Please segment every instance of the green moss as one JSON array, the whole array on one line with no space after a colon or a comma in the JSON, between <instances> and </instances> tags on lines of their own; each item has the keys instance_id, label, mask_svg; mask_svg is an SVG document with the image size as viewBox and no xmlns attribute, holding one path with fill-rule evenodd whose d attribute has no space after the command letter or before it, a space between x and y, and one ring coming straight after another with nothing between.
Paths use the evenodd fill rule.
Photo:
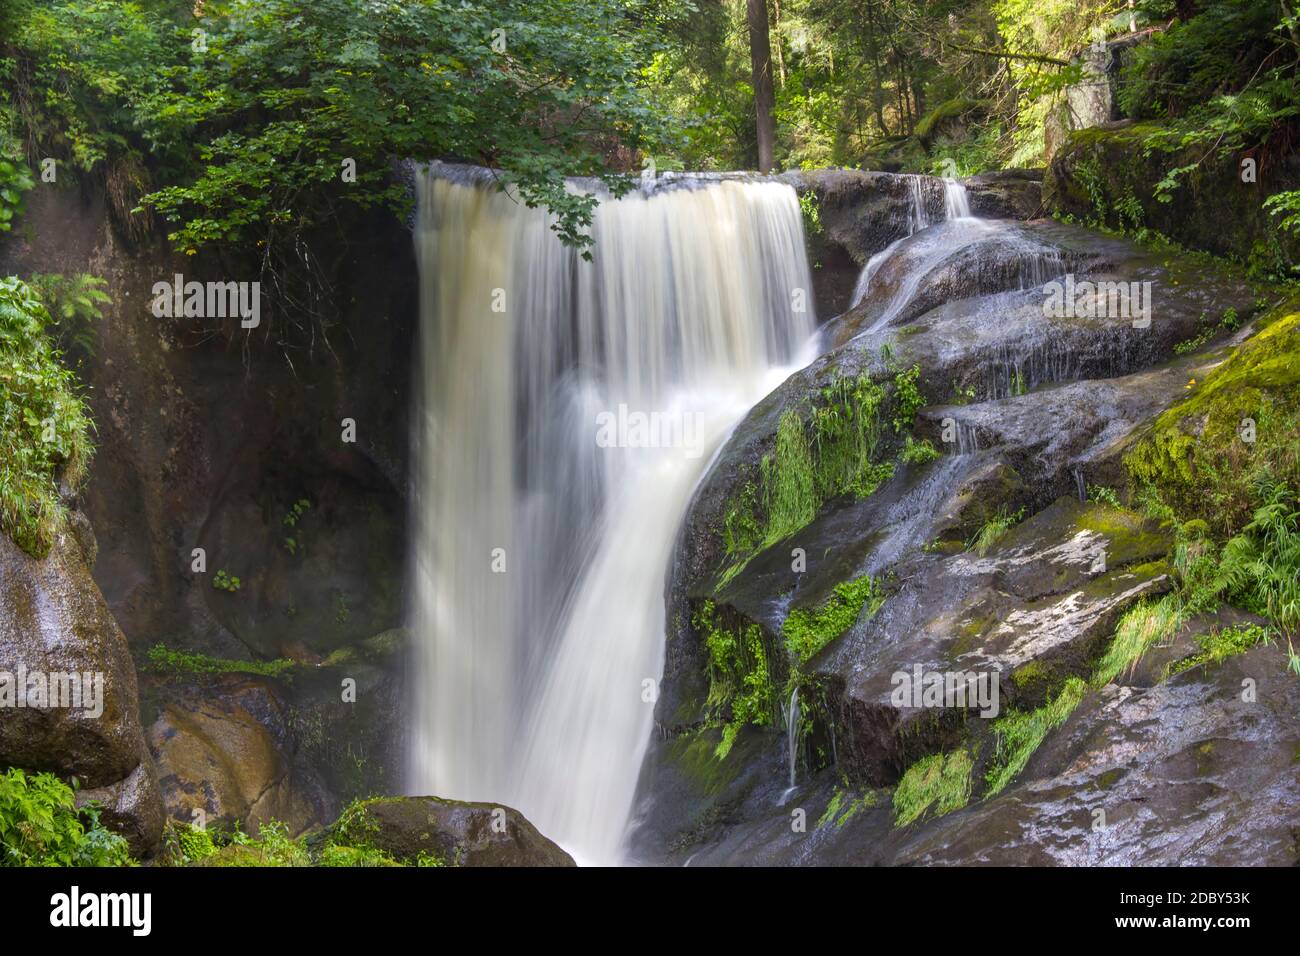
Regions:
<instances>
[{"instance_id":1,"label":"green moss","mask_svg":"<svg viewBox=\"0 0 1300 956\"><path fill-rule=\"evenodd\" d=\"M1039 659L1034 659L1022 665L1014 670L1011 675L1012 683L1016 686L1022 688L1049 680L1053 674L1052 669Z\"/></svg>"},{"instance_id":2,"label":"green moss","mask_svg":"<svg viewBox=\"0 0 1300 956\"><path fill-rule=\"evenodd\" d=\"M987 101L964 97L957 97L941 103L918 121L913 131L913 135L922 142L928 144L935 134L938 127L945 122L956 119L974 111L987 109L989 105Z\"/></svg>"},{"instance_id":3,"label":"green moss","mask_svg":"<svg viewBox=\"0 0 1300 956\"><path fill-rule=\"evenodd\" d=\"M935 816L941 816L963 807L968 803L971 793L973 761L967 749L959 749L947 754L934 754L921 759L908 768L898 783L893 796L893 804L896 826L905 826L919 819L932 808Z\"/></svg>"},{"instance_id":4,"label":"green moss","mask_svg":"<svg viewBox=\"0 0 1300 956\"><path fill-rule=\"evenodd\" d=\"M1025 712L1012 712L994 722L993 730L997 738L997 752L986 776L987 796L995 795L1003 789L1019 774L1050 731L1065 722L1082 700L1087 690L1087 684L1079 678L1071 677L1065 683L1055 698L1036 710Z\"/></svg>"},{"instance_id":5,"label":"green moss","mask_svg":"<svg viewBox=\"0 0 1300 956\"><path fill-rule=\"evenodd\" d=\"M845 494L860 498L868 497L894 474L894 462L878 460L885 419L886 389L865 374L856 378L836 377L805 412L793 407L780 416L773 451L760 460L758 480L744 482L723 508L722 532L724 551L730 560L720 576L719 588L732 579L753 555L810 524L826 501ZM895 375L893 423L896 431L911 423L924 400L916 388L919 366ZM913 446L913 456L925 455L923 446Z\"/></svg>"},{"instance_id":6,"label":"green moss","mask_svg":"<svg viewBox=\"0 0 1300 956\"><path fill-rule=\"evenodd\" d=\"M1189 382L1188 398L1163 412L1125 458L1125 464L1136 485L1154 492L1180 520L1201 519L1219 535L1229 535L1242 526L1258 503L1255 490L1262 481L1275 480L1300 489L1300 318L1299 303L1290 302L1267 317L1267 327L1245 343L1200 382Z\"/></svg>"},{"instance_id":7,"label":"green moss","mask_svg":"<svg viewBox=\"0 0 1300 956\"><path fill-rule=\"evenodd\" d=\"M714 752L717 759L726 759L740 729L745 725L770 726L775 723L778 708L767 648L761 628L753 623L733 627L726 624L712 602L706 601L692 618L692 624L702 639L708 655L708 675L710 687L705 709L711 718L724 723L723 735Z\"/></svg>"},{"instance_id":8,"label":"green moss","mask_svg":"<svg viewBox=\"0 0 1300 956\"><path fill-rule=\"evenodd\" d=\"M790 613L781 627L787 651L794 660L802 665L856 622L864 606L868 606L868 616L873 615L884 601L884 595L878 590L874 581L868 574L853 580L836 585L830 598L817 609L795 608Z\"/></svg>"},{"instance_id":9,"label":"green moss","mask_svg":"<svg viewBox=\"0 0 1300 956\"><path fill-rule=\"evenodd\" d=\"M149 649L143 669L155 673L175 675L242 673L275 678L290 678L298 663L288 659L279 659L271 661L243 661L214 658L206 655L175 650L160 644Z\"/></svg>"},{"instance_id":10,"label":"green moss","mask_svg":"<svg viewBox=\"0 0 1300 956\"><path fill-rule=\"evenodd\" d=\"M1168 676L1174 676L1199 666L1219 664L1230 657L1244 653L1259 643L1266 643L1272 639L1271 631L1256 624L1244 624L1238 626L1214 630L1197 638L1201 652L1174 663L1167 669Z\"/></svg>"}]
</instances>

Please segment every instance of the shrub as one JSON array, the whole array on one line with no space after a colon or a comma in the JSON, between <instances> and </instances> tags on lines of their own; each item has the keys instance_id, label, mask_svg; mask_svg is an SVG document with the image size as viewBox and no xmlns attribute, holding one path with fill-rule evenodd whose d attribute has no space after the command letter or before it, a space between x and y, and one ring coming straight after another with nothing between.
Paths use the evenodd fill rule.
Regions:
<instances>
[{"instance_id":1,"label":"shrub","mask_svg":"<svg viewBox=\"0 0 1300 956\"><path fill-rule=\"evenodd\" d=\"M21 769L13 768L0 775L0 866L125 866L131 863L126 841L100 825L98 808L92 804L80 809L76 807L74 789L50 773L27 774Z\"/></svg>"},{"instance_id":2,"label":"shrub","mask_svg":"<svg viewBox=\"0 0 1300 956\"><path fill-rule=\"evenodd\" d=\"M30 288L18 278L0 279L0 529L34 558L47 556L64 516L59 482L74 489L84 480L93 450L89 434L92 424L72 372L59 363L60 355L47 336L48 314Z\"/></svg>"}]
</instances>

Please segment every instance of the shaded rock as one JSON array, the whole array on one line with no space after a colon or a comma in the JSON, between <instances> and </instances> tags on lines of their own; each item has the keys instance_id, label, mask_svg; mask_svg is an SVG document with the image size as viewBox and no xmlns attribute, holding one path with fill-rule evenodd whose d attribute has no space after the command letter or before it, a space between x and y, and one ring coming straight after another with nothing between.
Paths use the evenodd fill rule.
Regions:
<instances>
[{"instance_id":1,"label":"shaded rock","mask_svg":"<svg viewBox=\"0 0 1300 956\"><path fill-rule=\"evenodd\" d=\"M83 785L81 799L96 799L105 806L104 822L127 837L133 852L142 856L158 846L162 823L159 793L144 747L139 717L136 675L127 644L92 577L86 560L94 554L94 537L86 524L73 519L70 529L60 534L48 558L38 561L20 550L7 536L0 535L0 666L11 694L21 693L26 702L33 678L51 695L58 686L59 706L13 706L16 697L5 704L0 722L0 764L76 777ZM26 673L27 686L17 688L18 674ZM41 704L55 702L47 695Z\"/></svg>"},{"instance_id":2,"label":"shaded rock","mask_svg":"<svg viewBox=\"0 0 1300 956\"><path fill-rule=\"evenodd\" d=\"M1276 222L1262 205L1262 197L1300 185L1300 157L1293 151L1280 150L1277 162L1261 165L1257 182L1241 182L1240 156L1230 151L1207 157L1196 147L1170 154L1157 151L1148 157L1144 150L1145 139L1160 128L1156 123L1124 120L1072 132L1053 157L1044 179L1043 198L1048 211L1125 226L1120 210L1137 208L1141 226L1157 231L1186 246L1283 270L1300 255L1300 240L1276 230ZM1164 203L1156 198L1156 186L1173 168L1191 167Z\"/></svg>"},{"instance_id":3,"label":"shaded rock","mask_svg":"<svg viewBox=\"0 0 1300 956\"><path fill-rule=\"evenodd\" d=\"M128 777L118 782L99 788L79 790L76 795L77 806L83 806L93 801L100 806L100 822L126 839L133 858L149 857L158 847L164 823L164 811L152 758L147 749L142 747L140 762Z\"/></svg>"},{"instance_id":4,"label":"shaded rock","mask_svg":"<svg viewBox=\"0 0 1300 956\"><path fill-rule=\"evenodd\" d=\"M100 447L83 499L103 551L94 573L110 608L132 641L168 635L187 648L224 658L279 657L298 647L321 656L401 622L406 529L404 505L411 371L409 344L416 319L417 276L409 233L389 213L361 213L331 237L311 237L312 274L328 284L295 293L312 300L313 325L264 294L262 329L250 336L233 323L193 319L159 320L148 310L153 284L179 273L196 281L257 279L259 263L178 255L160 232L128 242L113 224L102 192L52 186L29 196L25 231L0 246L0 273L92 273L106 278L109 297L95 348L83 368ZM221 568L243 580L238 595L216 590L211 577ZM284 520L298 500L310 500L310 510L291 528ZM207 573L192 571L193 548L206 549ZM356 421L356 443L341 442L342 419Z\"/></svg>"},{"instance_id":5,"label":"shaded rock","mask_svg":"<svg viewBox=\"0 0 1300 956\"><path fill-rule=\"evenodd\" d=\"M260 824L273 820L284 823L292 835L326 822L338 812L338 801L327 792L313 770L296 760L296 741L290 727L291 710L272 682L261 678L231 675L192 682L165 682L149 689L158 712L146 736L154 758L167 816L193 823L199 810L205 823L240 823L254 836Z\"/></svg>"},{"instance_id":6,"label":"shaded rock","mask_svg":"<svg viewBox=\"0 0 1300 956\"><path fill-rule=\"evenodd\" d=\"M134 668L123 636L109 612L72 537L64 533L44 561L27 556L5 536L0 536L0 669L15 675L20 667L32 675L78 675L86 693L81 706L5 708L5 719L0 724L0 763L79 776L90 787L100 786L126 778L139 763L141 731L137 713L137 688ZM89 710L94 680L102 681L102 715Z\"/></svg>"},{"instance_id":7,"label":"shaded rock","mask_svg":"<svg viewBox=\"0 0 1300 956\"><path fill-rule=\"evenodd\" d=\"M972 214L982 218L1027 220L1037 218L1043 214L1042 185L1044 172L1040 169L1005 169L980 173L964 180Z\"/></svg>"},{"instance_id":8,"label":"shaded rock","mask_svg":"<svg viewBox=\"0 0 1300 956\"><path fill-rule=\"evenodd\" d=\"M489 803L472 803L425 796L380 798L364 802L357 818L348 821L345 830L339 833L340 842L361 841L385 852L399 861L413 862L422 854L430 855L450 866L575 866L572 858L557 845L545 837L519 811Z\"/></svg>"}]
</instances>

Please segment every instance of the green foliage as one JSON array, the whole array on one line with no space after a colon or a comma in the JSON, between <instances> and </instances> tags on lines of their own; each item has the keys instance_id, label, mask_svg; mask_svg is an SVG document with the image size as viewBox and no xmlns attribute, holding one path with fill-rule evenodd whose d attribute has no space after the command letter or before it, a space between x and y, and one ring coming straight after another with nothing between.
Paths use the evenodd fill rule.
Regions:
<instances>
[{"instance_id":1,"label":"green foliage","mask_svg":"<svg viewBox=\"0 0 1300 956\"><path fill-rule=\"evenodd\" d=\"M919 365L914 364L911 368L897 373L894 378L895 388L894 398L895 411L891 421L896 434L912 427L917 412L927 403L919 388L921 370Z\"/></svg>"},{"instance_id":2,"label":"green foliage","mask_svg":"<svg viewBox=\"0 0 1300 956\"><path fill-rule=\"evenodd\" d=\"M1289 636L1300 629L1300 507L1292 490L1281 484L1275 484L1261 494L1264 500L1242 532L1228 541L1223 548L1219 573L1226 595L1247 609L1266 616Z\"/></svg>"},{"instance_id":3,"label":"green foliage","mask_svg":"<svg viewBox=\"0 0 1300 956\"><path fill-rule=\"evenodd\" d=\"M288 836L288 827L279 821L269 821L259 825L257 838L251 837L237 827L229 838L229 845L248 847L258 851L265 865L280 867L303 866L310 864L310 857L301 839L293 839Z\"/></svg>"},{"instance_id":4,"label":"green foliage","mask_svg":"<svg viewBox=\"0 0 1300 956\"><path fill-rule=\"evenodd\" d=\"M856 579L836 585L829 599L818 609L794 608L783 623L782 631L787 651L794 660L801 664L806 662L833 640L849 629L857 620L866 606L868 618L876 612L885 599L871 576L865 575Z\"/></svg>"},{"instance_id":5,"label":"green foliage","mask_svg":"<svg viewBox=\"0 0 1300 956\"><path fill-rule=\"evenodd\" d=\"M34 274L28 278L28 284L43 304L51 320L51 328L63 353L87 358L94 355L98 336L98 324L103 318L102 306L112 303L111 297L104 291L105 280L97 276L82 273L69 276Z\"/></svg>"},{"instance_id":6,"label":"green foliage","mask_svg":"<svg viewBox=\"0 0 1300 956\"><path fill-rule=\"evenodd\" d=\"M211 830L198 828L170 817L165 823L158 859L159 864L167 866L183 866L200 862L216 854L220 848Z\"/></svg>"},{"instance_id":7,"label":"green foliage","mask_svg":"<svg viewBox=\"0 0 1300 956\"><path fill-rule=\"evenodd\" d=\"M282 525L288 532L296 528L311 506L310 500L304 498L297 501L282 518ZM285 535L282 542L287 551L292 555L296 555L302 546L300 534Z\"/></svg>"},{"instance_id":8,"label":"green foliage","mask_svg":"<svg viewBox=\"0 0 1300 956\"><path fill-rule=\"evenodd\" d=\"M774 452L761 459L757 484L748 481L727 504L723 518L723 540L727 554L735 560L724 573L723 583L739 571L753 554L785 538L811 522L824 502L839 495L869 496L893 474L893 463L876 461L883 429L882 425L885 388L864 375L855 379L839 378L820 392L820 402L810 407L806 424L798 409L788 409L779 420Z\"/></svg>"},{"instance_id":9,"label":"green foliage","mask_svg":"<svg viewBox=\"0 0 1300 956\"><path fill-rule=\"evenodd\" d=\"M1147 650L1155 644L1169 639L1185 619L1184 605L1177 595L1167 595L1156 600L1140 602L1125 613L1118 623L1113 639L1094 670L1091 680L1093 686L1102 687L1126 671L1131 671Z\"/></svg>"},{"instance_id":10,"label":"green foliage","mask_svg":"<svg viewBox=\"0 0 1300 956\"><path fill-rule=\"evenodd\" d=\"M157 673L175 675L242 673L275 678L289 678L298 664L292 660L283 658L271 661L245 661L214 658L203 654L193 653L168 648L157 643L147 651L144 669Z\"/></svg>"},{"instance_id":11,"label":"green foliage","mask_svg":"<svg viewBox=\"0 0 1300 956\"><path fill-rule=\"evenodd\" d=\"M98 808L92 805L77 809L73 789L50 773L29 774L20 769L12 768L0 775L0 866L24 867L29 866L126 866L131 864L126 841L100 825Z\"/></svg>"},{"instance_id":12,"label":"green foliage","mask_svg":"<svg viewBox=\"0 0 1300 956\"><path fill-rule=\"evenodd\" d=\"M937 459L941 454L928 439L914 440L912 436L908 435L899 456L903 463L911 465L922 465Z\"/></svg>"},{"instance_id":13,"label":"green foliage","mask_svg":"<svg viewBox=\"0 0 1300 956\"><path fill-rule=\"evenodd\" d=\"M1023 519L1025 511L1024 507L1012 513L1004 508L999 508L998 512L986 521L967 543L967 548L973 551L980 557L984 557L992 548L1012 527Z\"/></svg>"},{"instance_id":14,"label":"green foliage","mask_svg":"<svg viewBox=\"0 0 1300 956\"><path fill-rule=\"evenodd\" d=\"M225 569L219 569L214 576L213 581L213 585L214 589L222 590L232 594L237 592L241 589L242 583L241 579L228 573Z\"/></svg>"},{"instance_id":15,"label":"green foliage","mask_svg":"<svg viewBox=\"0 0 1300 956\"><path fill-rule=\"evenodd\" d=\"M1211 322L1204 325L1200 332L1192 338L1179 343L1174 348L1175 354L1182 355L1194 353L1215 337L1235 331L1240 327L1240 319L1235 309L1229 308L1223 314L1220 320L1216 323Z\"/></svg>"},{"instance_id":16,"label":"green foliage","mask_svg":"<svg viewBox=\"0 0 1300 956\"><path fill-rule=\"evenodd\" d=\"M1123 510L1123 506L1115 490L1106 486L1093 486L1089 485L1087 491L1087 495L1090 500L1097 503L1104 504L1116 509Z\"/></svg>"},{"instance_id":17,"label":"green foliage","mask_svg":"<svg viewBox=\"0 0 1300 956\"><path fill-rule=\"evenodd\" d=\"M1218 664L1230 657L1243 653L1256 645L1271 640L1271 631L1256 624L1244 624L1227 628L1214 630L1197 638L1202 652L1175 663L1169 670L1170 677L1199 666Z\"/></svg>"},{"instance_id":18,"label":"green foliage","mask_svg":"<svg viewBox=\"0 0 1300 956\"><path fill-rule=\"evenodd\" d=\"M75 375L60 363L60 356L46 332L49 316L31 289L19 279L0 279L0 529L31 555L42 558L48 553L64 517L59 482L75 490L84 481L93 449L89 434L92 425L84 401L78 393Z\"/></svg>"},{"instance_id":19,"label":"green foliage","mask_svg":"<svg viewBox=\"0 0 1300 956\"><path fill-rule=\"evenodd\" d=\"M906 826L919 819L933 807L934 816L941 816L966 806L971 794L973 759L967 750L959 749L947 754L934 754L921 759L908 768L898 783L893 796L895 826Z\"/></svg>"},{"instance_id":20,"label":"green foliage","mask_svg":"<svg viewBox=\"0 0 1300 956\"><path fill-rule=\"evenodd\" d=\"M608 171L605 149L615 144L628 151L652 144L667 130L637 81L653 53L663 5L634 0L468 0L454 4L364 0L212 0L197 18L171 4L59 0L30 7L12 41L20 85L39 94L18 97L30 130L85 171L148 155L162 184L142 201L174 223L171 239L187 253L213 243L289 243L312 225L330 222L339 203L404 207L404 189L387 177L393 157L458 157L500 169L500 181L529 205L546 205L556 215L555 230L568 241L581 244L594 207L593 197L566 192L564 176L599 175L618 191L628 184ZM355 160L356 182L342 181L343 162Z\"/></svg>"},{"instance_id":21,"label":"green foliage","mask_svg":"<svg viewBox=\"0 0 1300 956\"><path fill-rule=\"evenodd\" d=\"M808 238L819 236L823 233L823 227L820 216L820 208L815 194L811 190L804 193L799 197L799 201L805 234Z\"/></svg>"},{"instance_id":22,"label":"green foliage","mask_svg":"<svg viewBox=\"0 0 1300 956\"><path fill-rule=\"evenodd\" d=\"M7 158L0 153L0 233L8 233L24 209L24 200L23 193L34 185L31 174L21 160Z\"/></svg>"},{"instance_id":23,"label":"green foliage","mask_svg":"<svg viewBox=\"0 0 1300 956\"><path fill-rule=\"evenodd\" d=\"M1281 483L1294 491L1300 490L1300 335L1300 315L1289 302L1256 321L1262 330L1240 345L1229 358L1192 389L1186 399L1163 412L1124 459L1126 467L1140 497L1164 520L1202 521L1217 541L1223 542L1239 533L1267 501L1260 492Z\"/></svg>"},{"instance_id":24,"label":"green foliage","mask_svg":"<svg viewBox=\"0 0 1300 956\"><path fill-rule=\"evenodd\" d=\"M1082 700L1087 690L1087 683L1076 677L1070 677L1054 698L1038 709L1026 712L1013 711L995 721L993 727L997 740L997 752L986 776L987 789L986 796L993 796L1002 790L1023 770L1029 759L1051 730L1063 724Z\"/></svg>"},{"instance_id":25,"label":"green foliage","mask_svg":"<svg viewBox=\"0 0 1300 956\"><path fill-rule=\"evenodd\" d=\"M693 616L692 625L701 636L708 656L708 673L710 688L706 706L713 718L724 722L723 738L714 752L717 759L725 759L740 729L745 725L770 726L775 723L778 708L766 646L759 625L751 623L740 628L727 627L711 601L705 601Z\"/></svg>"}]
</instances>

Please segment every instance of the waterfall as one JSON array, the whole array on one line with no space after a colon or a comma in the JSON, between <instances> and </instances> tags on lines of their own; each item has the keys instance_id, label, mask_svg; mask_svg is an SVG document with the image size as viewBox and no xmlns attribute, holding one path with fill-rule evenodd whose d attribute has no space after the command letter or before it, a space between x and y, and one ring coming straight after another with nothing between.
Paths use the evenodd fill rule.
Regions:
<instances>
[{"instance_id":1,"label":"waterfall","mask_svg":"<svg viewBox=\"0 0 1300 956\"><path fill-rule=\"evenodd\" d=\"M785 184L758 180L691 181L601 202L594 216L590 262L553 236L550 216L482 183L483 173L436 164L419 174L416 240L421 295L420 404L414 428L412 599L414 711L407 790L513 806L582 862L619 862L639 768L649 742L665 637L663 580L680 519L709 458L746 411L809 355L815 321L797 194Z\"/></svg>"},{"instance_id":2,"label":"waterfall","mask_svg":"<svg viewBox=\"0 0 1300 956\"><path fill-rule=\"evenodd\" d=\"M943 178L943 200L944 214L942 219L931 218L926 187L934 180L920 175L906 175L906 179L912 202L909 232L870 258L859 275L850 302L850 308L856 307L866 298L872 277L879 267L895 250L897 246L911 236L940 222L972 219L966 187L959 180L952 178Z\"/></svg>"}]
</instances>

